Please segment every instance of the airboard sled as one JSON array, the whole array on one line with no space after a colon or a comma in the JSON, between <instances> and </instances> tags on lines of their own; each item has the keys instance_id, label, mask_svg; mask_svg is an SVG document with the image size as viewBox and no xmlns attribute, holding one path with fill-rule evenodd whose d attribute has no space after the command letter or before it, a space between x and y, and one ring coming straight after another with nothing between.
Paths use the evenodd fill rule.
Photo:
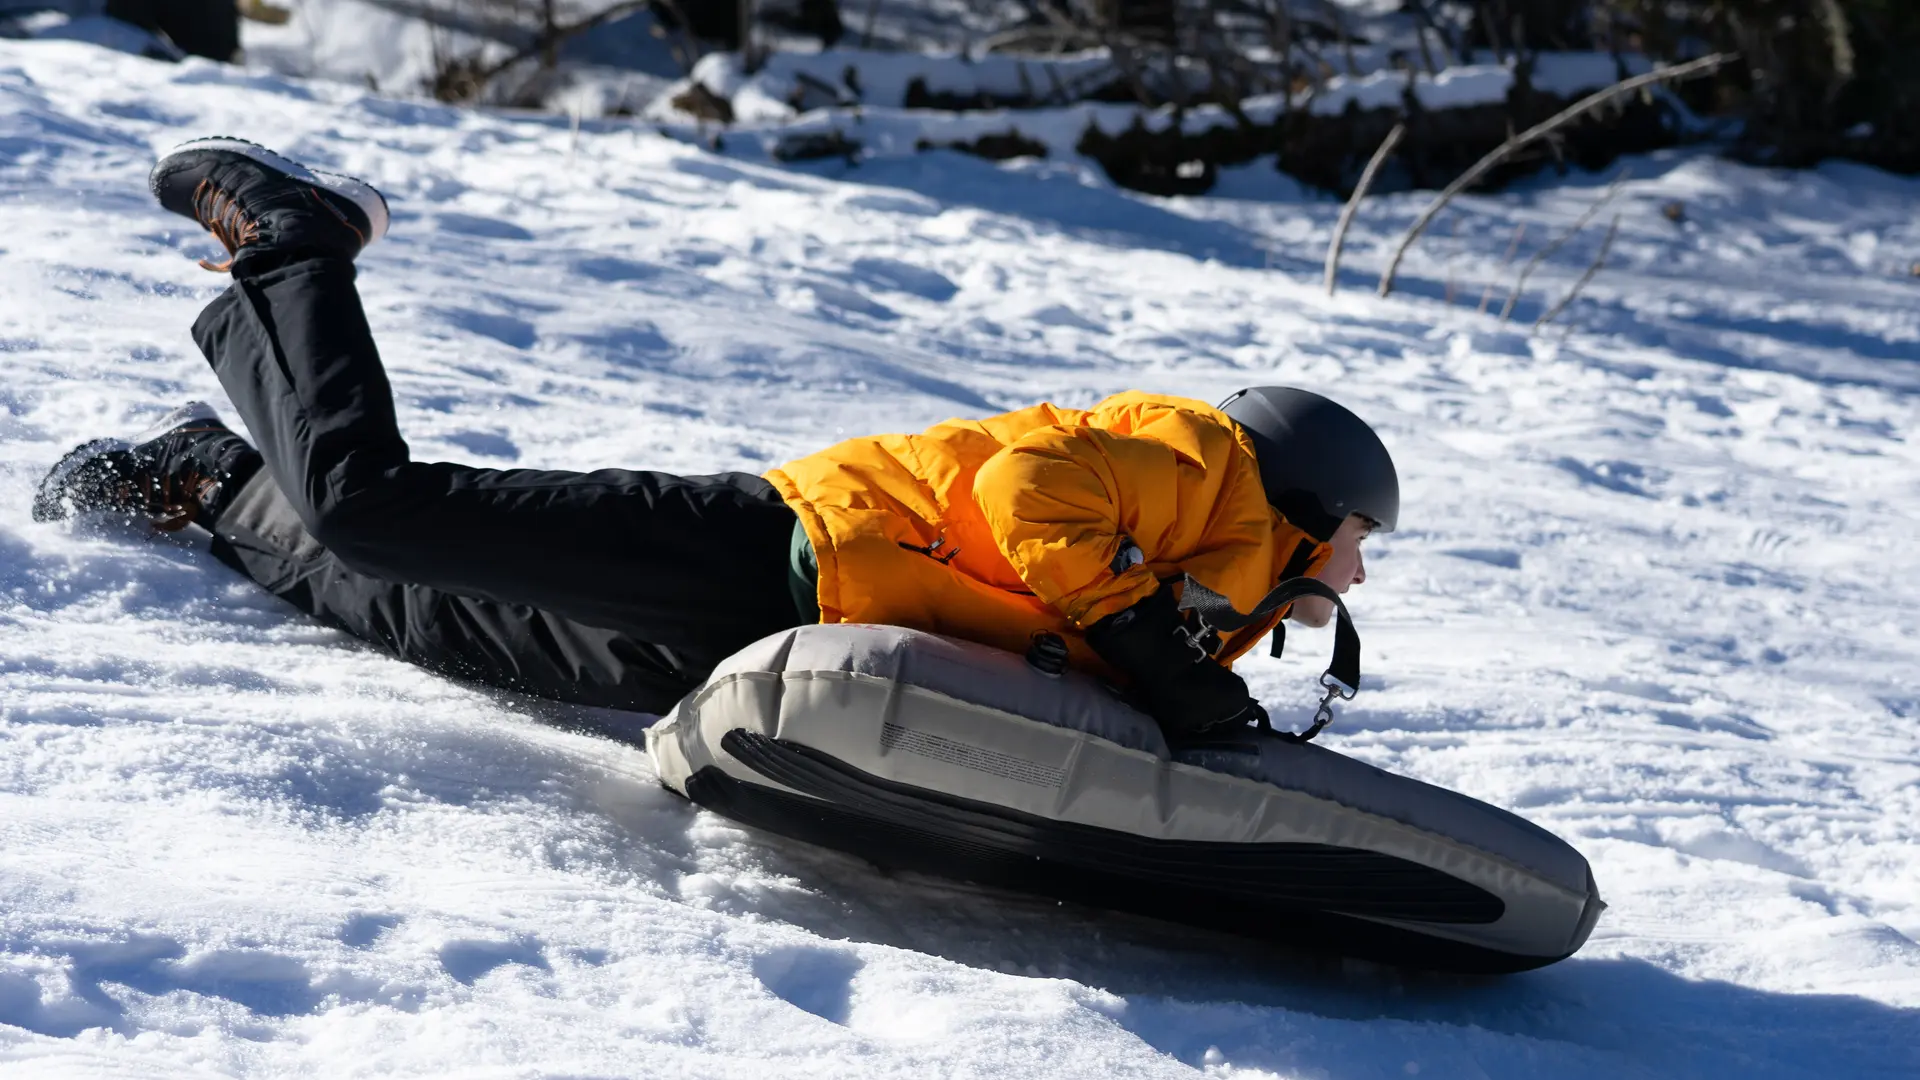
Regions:
<instances>
[{"instance_id":1,"label":"airboard sled","mask_svg":"<svg viewBox=\"0 0 1920 1080\"><path fill-rule=\"evenodd\" d=\"M1083 674L1049 676L1001 650L887 625L817 625L781 632L734 655L646 735L661 781L708 810L749 826L856 854L876 863L1405 965L1455 971L1510 972L1567 958L1585 942L1603 906L1585 858L1554 835L1508 812L1451 791L1388 773L1320 747L1252 733L1245 741L1172 754L1154 723Z\"/></svg>"}]
</instances>

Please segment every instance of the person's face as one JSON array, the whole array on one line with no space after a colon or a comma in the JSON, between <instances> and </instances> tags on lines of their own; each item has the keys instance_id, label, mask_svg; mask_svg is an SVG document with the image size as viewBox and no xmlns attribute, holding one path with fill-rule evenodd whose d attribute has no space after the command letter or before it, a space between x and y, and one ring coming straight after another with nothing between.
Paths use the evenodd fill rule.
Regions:
<instances>
[{"instance_id":1,"label":"person's face","mask_svg":"<svg viewBox=\"0 0 1920 1080\"><path fill-rule=\"evenodd\" d=\"M1344 595L1352 586L1364 583L1366 575L1361 545L1374 528L1371 520L1359 514L1349 514L1331 539L1332 553L1327 563L1314 576ZM1321 597L1305 597L1293 603L1289 616L1292 621L1311 627L1326 626L1335 612L1331 602Z\"/></svg>"}]
</instances>

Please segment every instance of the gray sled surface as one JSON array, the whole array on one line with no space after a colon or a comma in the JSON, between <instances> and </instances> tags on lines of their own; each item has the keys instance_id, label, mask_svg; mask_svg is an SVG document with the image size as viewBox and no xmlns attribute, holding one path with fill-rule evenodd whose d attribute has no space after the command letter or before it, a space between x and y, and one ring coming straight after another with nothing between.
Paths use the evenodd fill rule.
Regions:
<instances>
[{"instance_id":1,"label":"gray sled surface","mask_svg":"<svg viewBox=\"0 0 1920 1080\"><path fill-rule=\"evenodd\" d=\"M1171 754L1156 725L1083 675L1048 677L1004 651L887 625L819 625L784 631L737 653L648 733L647 742L663 783L703 806L739 822L895 866L1413 966L1472 971L1518 971L1567 957L1582 945L1603 907L1584 858L1565 842L1515 815L1454 792L1380 770L1321 747L1261 736Z\"/></svg>"}]
</instances>

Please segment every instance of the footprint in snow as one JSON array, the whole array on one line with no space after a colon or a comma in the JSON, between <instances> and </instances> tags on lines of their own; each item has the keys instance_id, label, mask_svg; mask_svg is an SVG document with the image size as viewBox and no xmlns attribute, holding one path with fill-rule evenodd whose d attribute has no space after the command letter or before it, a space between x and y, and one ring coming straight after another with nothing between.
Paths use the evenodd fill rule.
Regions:
<instances>
[{"instance_id":1,"label":"footprint in snow","mask_svg":"<svg viewBox=\"0 0 1920 1080\"><path fill-rule=\"evenodd\" d=\"M460 213L447 212L434 215L439 231L496 240L530 241L535 238L534 234L525 228L504 220Z\"/></svg>"},{"instance_id":2,"label":"footprint in snow","mask_svg":"<svg viewBox=\"0 0 1920 1080\"><path fill-rule=\"evenodd\" d=\"M521 452L511 438L498 432L462 431L440 436L443 440L456 446L473 456L511 461L518 460Z\"/></svg>"},{"instance_id":3,"label":"footprint in snow","mask_svg":"<svg viewBox=\"0 0 1920 1080\"><path fill-rule=\"evenodd\" d=\"M590 256L573 261L572 268L574 272L597 281L612 283L647 280L659 276L663 271L657 266L614 256Z\"/></svg>"},{"instance_id":4,"label":"footprint in snow","mask_svg":"<svg viewBox=\"0 0 1920 1080\"><path fill-rule=\"evenodd\" d=\"M1442 550L1441 554L1469 561L1477 562L1503 569L1514 570L1520 569L1522 564L1522 556L1520 552L1502 549L1468 548Z\"/></svg>"},{"instance_id":5,"label":"footprint in snow","mask_svg":"<svg viewBox=\"0 0 1920 1080\"><path fill-rule=\"evenodd\" d=\"M1029 317L1033 322L1046 326L1075 328L1098 333L1107 333L1107 327L1084 317L1065 306L1055 304L1034 311Z\"/></svg>"},{"instance_id":6,"label":"footprint in snow","mask_svg":"<svg viewBox=\"0 0 1920 1080\"><path fill-rule=\"evenodd\" d=\"M1569 457L1562 457L1553 464L1571 474L1583 484L1644 498L1655 498L1654 493L1647 488L1663 483L1667 477L1664 471L1625 461L1599 461L1588 464Z\"/></svg>"},{"instance_id":7,"label":"footprint in snow","mask_svg":"<svg viewBox=\"0 0 1920 1080\"><path fill-rule=\"evenodd\" d=\"M443 969L459 983L471 985L490 972L509 964L520 964L543 971L551 971L542 943L532 937L507 940L458 939L446 942L438 951Z\"/></svg>"},{"instance_id":8,"label":"footprint in snow","mask_svg":"<svg viewBox=\"0 0 1920 1080\"><path fill-rule=\"evenodd\" d=\"M404 920L402 916L395 914L360 913L349 917L338 932L338 939L349 947L359 949L369 948L385 932L400 925Z\"/></svg>"},{"instance_id":9,"label":"footprint in snow","mask_svg":"<svg viewBox=\"0 0 1920 1080\"><path fill-rule=\"evenodd\" d=\"M441 316L461 330L494 340L512 349L525 351L532 348L538 339L537 331L531 323L510 315L459 309L439 311Z\"/></svg>"},{"instance_id":10,"label":"footprint in snow","mask_svg":"<svg viewBox=\"0 0 1920 1080\"><path fill-rule=\"evenodd\" d=\"M857 957L843 949L812 947L777 948L756 958L753 963L754 974L771 993L800 1009L836 1024L846 1024L849 1015L853 981L864 965Z\"/></svg>"},{"instance_id":11,"label":"footprint in snow","mask_svg":"<svg viewBox=\"0 0 1920 1080\"><path fill-rule=\"evenodd\" d=\"M1654 714L1656 721L1665 726L1700 732L1719 732L1750 740L1767 741L1772 739L1773 733L1765 727L1745 716L1734 714L1695 716L1661 709Z\"/></svg>"},{"instance_id":12,"label":"footprint in snow","mask_svg":"<svg viewBox=\"0 0 1920 1080\"><path fill-rule=\"evenodd\" d=\"M945 302L957 295L959 288L954 282L939 272L898 260L878 257L868 257L855 260L851 265L852 274L857 281L874 290L902 293L937 302Z\"/></svg>"}]
</instances>

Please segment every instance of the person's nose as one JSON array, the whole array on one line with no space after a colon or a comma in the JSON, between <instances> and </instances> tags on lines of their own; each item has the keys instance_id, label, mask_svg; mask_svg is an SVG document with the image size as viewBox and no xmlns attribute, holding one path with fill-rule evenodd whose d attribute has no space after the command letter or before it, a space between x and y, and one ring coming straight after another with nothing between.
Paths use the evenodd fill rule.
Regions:
<instances>
[{"instance_id":1,"label":"person's nose","mask_svg":"<svg viewBox=\"0 0 1920 1080\"><path fill-rule=\"evenodd\" d=\"M1357 553L1356 565L1352 584L1357 585L1365 582L1366 576L1363 553Z\"/></svg>"}]
</instances>

